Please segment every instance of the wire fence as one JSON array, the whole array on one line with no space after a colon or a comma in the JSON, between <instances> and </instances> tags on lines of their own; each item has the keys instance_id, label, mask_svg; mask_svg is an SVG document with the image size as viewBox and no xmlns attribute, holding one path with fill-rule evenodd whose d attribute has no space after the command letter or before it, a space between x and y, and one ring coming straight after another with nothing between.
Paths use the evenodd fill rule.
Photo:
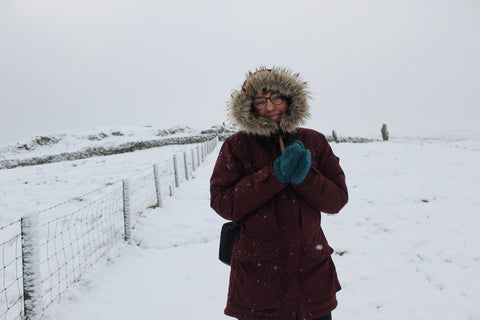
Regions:
<instances>
[{"instance_id":1,"label":"wire fence","mask_svg":"<svg viewBox=\"0 0 480 320\"><path fill-rule=\"evenodd\" d=\"M1 278L2 288L0 294L0 319L22 319L21 316L23 312L23 285L22 270L21 266L22 262L20 229L20 220L0 228L0 233L3 239L0 244L2 263L2 271Z\"/></svg>"},{"instance_id":2,"label":"wire fence","mask_svg":"<svg viewBox=\"0 0 480 320\"><path fill-rule=\"evenodd\" d=\"M163 199L173 195L176 187L193 177L195 170L209 153L217 146L218 139L216 138L198 145L189 151L173 155L172 160L154 164L153 168L149 168L124 180L88 193L88 200L78 203L78 199L83 199L86 194L76 199L75 205L65 202L32 215L26 215L19 220L0 228L1 277L0 282L0 320L29 319L41 319L42 312L51 304L58 301L71 285L78 281L85 272L100 259L117 243L123 240L129 241L137 219L145 209L162 206Z\"/></svg>"},{"instance_id":3,"label":"wire fence","mask_svg":"<svg viewBox=\"0 0 480 320\"><path fill-rule=\"evenodd\" d=\"M146 208L153 207L157 206L157 199L155 185L155 178L151 168L136 175L132 178L128 179L127 182L131 185L129 186L130 192L130 203L131 213L134 215L139 213Z\"/></svg>"},{"instance_id":4,"label":"wire fence","mask_svg":"<svg viewBox=\"0 0 480 320\"><path fill-rule=\"evenodd\" d=\"M57 300L63 292L65 292L69 285L79 280L82 273L106 253L123 235L123 221L122 216L123 208L121 184L117 183L114 189L100 198L71 213L40 224L40 265L42 310L46 308L49 304Z\"/></svg>"}]
</instances>

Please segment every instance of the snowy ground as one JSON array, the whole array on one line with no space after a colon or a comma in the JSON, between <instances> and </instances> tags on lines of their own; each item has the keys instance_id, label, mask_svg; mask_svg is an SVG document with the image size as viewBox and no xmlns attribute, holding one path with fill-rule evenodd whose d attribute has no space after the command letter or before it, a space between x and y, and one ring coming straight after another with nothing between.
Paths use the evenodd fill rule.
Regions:
<instances>
[{"instance_id":1,"label":"snowy ground","mask_svg":"<svg viewBox=\"0 0 480 320\"><path fill-rule=\"evenodd\" d=\"M60 162L42 165L12 168L12 169L0 170L0 209L2 213L0 217L0 226L16 219L27 213L47 210L53 206L79 198L93 190L105 187L146 170L151 170L154 163L163 164L167 162L172 163L173 154L178 154L196 147L196 145L179 145L150 149L110 156L101 156L78 160Z\"/></svg>"},{"instance_id":2,"label":"snowy ground","mask_svg":"<svg viewBox=\"0 0 480 320\"><path fill-rule=\"evenodd\" d=\"M479 295L480 279L480 196L480 142L478 138L440 138L434 139L395 139L387 143L379 142L364 144L331 144L346 173L350 196L349 204L337 215L324 215L323 226L331 245L336 251L334 258L343 289L338 294L339 306L333 313L334 319L393 319L480 319ZM81 320L88 319L128 320L145 318L187 320L196 319L228 319L223 315L229 268L217 261L218 235L223 220L209 208L209 179L216 156L215 152L195 171L195 178L178 188L174 197L166 199L164 207L146 211L137 226L134 235L135 245L120 244L113 249L105 260L91 269L74 288L70 289L58 304L51 305L46 311L45 319ZM48 207L57 199L73 197L122 176L126 177L147 166L149 161L169 158L172 146L128 154L82 160L42 166L0 170L1 208L13 214L28 200L27 208Z\"/></svg>"}]
</instances>

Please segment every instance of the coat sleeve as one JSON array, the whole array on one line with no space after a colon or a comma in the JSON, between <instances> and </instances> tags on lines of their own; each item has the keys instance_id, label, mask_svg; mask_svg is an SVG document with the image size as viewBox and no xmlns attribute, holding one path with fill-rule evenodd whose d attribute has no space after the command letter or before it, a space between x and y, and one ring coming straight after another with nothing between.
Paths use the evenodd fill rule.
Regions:
<instances>
[{"instance_id":1,"label":"coat sleeve","mask_svg":"<svg viewBox=\"0 0 480 320\"><path fill-rule=\"evenodd\" d=\"M303 181L299 184L292 186L293 190L308 204L317 211L328 213L338 213L341 209L348 201L348 193L344 173L339 163L339 158L335 156L326 138L322 135L320 142L317 142L319 151L311 153L316 155L317 161L312 160L312 166L309 172Z\"/></svg>"},{"instance_id":2,"label":"coat sleeve","mask_svg":"<svg viewBox=\"0 0 480 320\"><path fill-rule=\"evenodd\" d=\"M240 220L247 215L259 208L271 199L276 194L288 186L281 182L275 176L273 172L273 164L270 164L249 175L243 175L244 170L241 162L232 151L229 138L223 144L216 162L210 182L211 206L219 215L229 220Z\"/></svg>"}]
</instances>

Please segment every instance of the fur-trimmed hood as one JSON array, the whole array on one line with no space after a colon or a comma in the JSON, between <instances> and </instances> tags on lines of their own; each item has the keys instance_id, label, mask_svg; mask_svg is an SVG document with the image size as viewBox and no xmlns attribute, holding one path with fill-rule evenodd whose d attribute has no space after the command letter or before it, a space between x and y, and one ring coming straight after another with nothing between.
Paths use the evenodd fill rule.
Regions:
<instances>
[{"instance_id":1,"label":"fur-trimmed hood","mask_svg":"<svg viewBox=\"0 0 480 320\"><path fill-rule=\"evenodd\" d=\"M250 134L265 136L269 136L278 132L292 133L303 123L310 117L308 99L310 98L306 82L302 81L299 74L295 74L286 69L276 67L269 69L262 67L253 72L249 72L241 89L233 92L229 106L229 114L234 124L238 126ZM259 117L257 113L252 106L252 101L255 94L270 91L276 91L287 97L289 102L287 110L279 124L268 117Z\"/></svg>"}]
</instances>

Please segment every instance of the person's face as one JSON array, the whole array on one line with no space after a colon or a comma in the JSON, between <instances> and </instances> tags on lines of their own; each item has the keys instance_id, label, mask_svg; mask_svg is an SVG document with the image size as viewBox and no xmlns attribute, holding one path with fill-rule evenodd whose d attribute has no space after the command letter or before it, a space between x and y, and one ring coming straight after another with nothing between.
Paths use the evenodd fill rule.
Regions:
<instances>
[{"instance_id":1,"label":"person's face","mask_svg":"<svg viewBox=\"0 0 480 320\"><path fill-rule=\"evenodd\" d=\"M259 116L263 116L268 117L278 123L282 118L287 109L288 105L286 98L277 92L270 92L262 93L263 94L258 93L254 96L253 101L253 106L257 111Z\"/></svg>"}]
</instances>

